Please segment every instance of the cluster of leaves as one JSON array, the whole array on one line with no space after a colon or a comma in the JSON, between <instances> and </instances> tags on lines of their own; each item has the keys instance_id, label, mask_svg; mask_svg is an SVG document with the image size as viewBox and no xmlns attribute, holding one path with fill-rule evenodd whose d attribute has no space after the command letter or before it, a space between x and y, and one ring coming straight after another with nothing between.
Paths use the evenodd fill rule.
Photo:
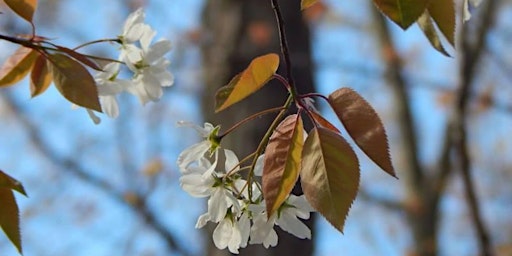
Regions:
<instances>
[{"instance_id":1,"label":"cluster of leaves","mask_svg":"<svg viewBox=\"0 0 512 256\"><path fill-rule=\"evenodd\" d=\"M31 35L28 39L20 38L13 38L4 36L1 38L21 45L6 61L0 69L0 87L4 87L12 85L20 81L30 72L30 89L32 98L42 94L53 82L60 93L68 100L77 105L100 112L102 111L98 96L97 88L94 79L85 66L101 71L101 68L89 57L80 53L73 49L53 44L44 38ZM21 17L29 22L33 25L32 20L37 1L34 0L30 1L5 1L8 6Z\"/></svg>"},{"instance_id":2,"label":"cluster of leaves","mask_svg":"<svg viewBox=\"0 0 512 256\"><path fill-rule=\"evenodd\" d=\"M290 90L292 101L287 101L283 109L291 108L293 100L298 108L298 112L279 121L268 140L265 148L262 181L262 190L266 205L267 216L271 216L278 210L288 197L299 177L306 198L313 208L319 212L336 228L341 232L350 207L358 191L360 174L359 161L351 146L344 138L339 130L311 106L309 98L315 96L326 99L347 131L359 148L387 173L396 177L389 154L387 138L383 125L375 110L354 90L347 88L340 88L326 97L316 94L296 95ZM280 82L287 83L285 79L276 74L279 63L279 56L272 53L255 58L244 71L234 77L229 84L218 90L216 97L216 112L221 111L244 99L261 88L274 78L278 78ZM315 126L306 136L303 125L302 114L308 117ZM256 157L264 152L256 152ZM285 84L289 89L291 85Z\"/></svg>"},{"instance_id":3,"label":"cluster of leaves","mask_svg":"<svg viewBox=\"0 0 512 256\"><path fill-rule=\"evenodd\" d=\"M404 30L408 29L412 24L417 23L433 47L441 53L449 57L449 55L441 41L441 37L444 37L451 46L455 46L456 15L455 4L453 0L372 0L376 7L386 16ZM302 9L308 8L319 1L317 0L301 0Z\"/></svg>"}]
</instances>

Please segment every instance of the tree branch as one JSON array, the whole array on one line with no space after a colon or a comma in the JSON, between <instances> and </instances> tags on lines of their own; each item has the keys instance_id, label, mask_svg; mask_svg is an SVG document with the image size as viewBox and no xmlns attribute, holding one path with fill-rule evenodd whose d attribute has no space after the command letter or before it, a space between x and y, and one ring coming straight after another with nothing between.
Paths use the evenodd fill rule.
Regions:
<instances>
[{"instance_id":1,"label":"tree branch","mask_svg":"<svg viewBox=\"0 0 512 256\"><path fill-rule=\"evenodd\" d=\"M132 210L163 238L169 248L182 255L190 255L177 241L174 236L156 216L146 204L144 198L137 195L131 200L126 200L126 194L118 190L112 185L106 181L98 178L91 174L78 162L75 159L58 155L49 144L44 141L37 127L27 116L24 110L12 95L8 91L4 91L0 96L13 114L14 116L26 130L29 138L32 143L37 150L48 159L63 170L77 177L83 181L95 187L119 203L128 207Z\"/></svg>"}]
</instances>

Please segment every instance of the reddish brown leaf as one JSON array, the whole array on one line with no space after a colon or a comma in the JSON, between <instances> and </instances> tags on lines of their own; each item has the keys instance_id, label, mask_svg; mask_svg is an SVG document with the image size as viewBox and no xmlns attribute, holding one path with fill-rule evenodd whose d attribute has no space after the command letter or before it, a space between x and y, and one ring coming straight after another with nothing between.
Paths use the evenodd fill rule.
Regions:
<instances>
[{"instance_id":1,"label":"reddish brown leaf","mask_svg":"<svg viewBox=\"0 0 512 256\"><path fill-rule=\"evenodd\" d=\"M100 112L101 112L101 106L98 98L98 94L96 84L93 78L89 73L86 68L76 61L63 54L58 53L49 55L50 72L51 71L55 85L63 96L70 101L80 106Z\"/></svg>"},{"instance_id":2,"label":"reddish brown leaf","mask_svg":"<svg viewBox=\"0 0 512 256\"><path fill-rule=\"evenodd\" d=\"M30 70L35 60L37 53L31 49L25 47L21 47L16 50L16 52L7 59L3 65L0 70L0 87L5 87L16 83L22 79L26 76Z\"/></svg>"},{"instance_id":3,"label":"reddish brown leaf","mask_svg":"<svg viewBox=\"0 0 512 256\"><path fill-rule=\"evenodd\" d=\"M1 204L0 213L0 226L6 235L19 252L22 253L22 246L20 230L19 225L20 225L19 218L19 210L12 191L9 189L0 187L0 206Z\"/></svg>"},{"instance_id":4,"label":"reddish brown leaf","mask_svg":"<svg viewBox=\"0 0 512 256\"><path fill-rule=\"evenodd\" d=\"M48 88L52 81L52 77L47 65L46 57L43 55L39 55L35 61L31 74L30 79L30 86L31 96L33 97L37 96L41 94Z\"/></svg>"},{"instance_id":5,"label":"reddish brown leaf","mask_svg":"<svg viewBox=\"0 0 512 256\"><path fill-rule=\"evenodd\" d=\"M281 205L286 199L291 192L298 178L304 137L302 120L299 115L294 114L289 116L282 121L273 133L265 150L264 166L262 179L263 193L265 199L268 216L271 216Z\"/></svg>"},{"instance_id":6,"label":"reddish brown leaf","mask_svg":"<svg viewBox=\"0 0 512 256\"><path fill-rule=\"evenodd\" d=\"M0 188L5 188L15 190L20 193L26 196L26 193L24 188L22 184L17 180L13 178L4 172L0 170Z\"/></svg>"},{"instance_id":7,"label":"reddish brown leaf","mask_svg":"<svg viewBox=\"0 0 512 256\"><path fill-rule=\"evenodd\" d=\"M360 177L359 164L358 158L348 143L339 134L324 128L319 127L312 130L309 134L304 144L302 155L302 165L300 174L301 178L301 185L305 196L309 203L320 213L337 229L342 233L346 217L358 191Z\"/></svg>"},{"instance_id":8,"label":"reddish brown leaf","mask_svg":"<svg viewBox=\"0 0 512 256\"><path fill-rule=\"evenodd\" d=\"M96 63L87 57L82 54L75 51L66 47L58 46L55 47L78 61L98 71L104 71Z\"/></svg>"},{"instance_id":9,"label":"reddish brown leaf","mask_svg":"<svg viewBox=\"0 0 512 256\"><path fill-rule=\"evenodd\" d=\"M396 176L389 153L389 146L385 130L381 120L376 112L367 101L356 92L349 88L341 88L329 95L328 99L331 106L351 137L367 156L386 172L396 178Z\"/></svg>"},{"instance_id":10,"label":"reddish brown leaf","mask_svg":"<svg viewBox=\"0 0 512 256\"><path fill-rule=\"evenodd\" d=\"M318 113L315 111L311 111L309 112L317 124L321 125L321 126L330 130L337 133L341 133L335 126Z\"/></svg>"}]
</instances>

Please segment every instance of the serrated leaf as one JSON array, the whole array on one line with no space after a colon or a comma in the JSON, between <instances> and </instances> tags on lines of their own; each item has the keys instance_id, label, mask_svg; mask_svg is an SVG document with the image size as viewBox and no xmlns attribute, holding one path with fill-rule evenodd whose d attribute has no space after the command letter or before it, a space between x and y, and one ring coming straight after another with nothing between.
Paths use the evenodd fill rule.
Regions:
<instances>
[{"instance_id":1,"label":"serrated leaf","mask_svg":"<svg viewBox=\"0 0 512 256\"><path fill-rule=\"evenodd\" d=\"M456 13L454 1L450 0L431 0L428 7L428 11L430 15L437 25L439 29L443 34L448 41L452 46L455 46L455 37L456 17Z\"/></svg>"},{"instance_id":2,"label":"serrated leaf","mask_svg":"<svg viewBox=\"0 0 512 256\"><path fill-rule=\"evenodd\" d=\"M219 89L216 94L216 112L221 111L247 97L261 88L270 80L277 70L279 63L279 55L272 53L265 55L253 59L247 68L242 72L234 77L229 83L229 84Z\"/></svg>"},{"instance_id":3,"label":"serrated leaf","mask_svg":"<svg viewBox=\"0 0 512 256\"><path fill-rule=\"evenodd\" d=\"M417 22L422 31L427 38L434 49L435 49L444 55L449 57L450 56L443 46L437 31L427 10L418 20Z\"/></svg>"},{"instance_id":4,"label":"serrated leaf","mask_svg":"<svg viewBox=\"0 0 512 256\"><path fill-rule=\"evenodd\" d=\"M318 0L301 0L301 10L302 10L306 9L310 7L318 2Z\"/></svg>"},{"instance_id":5,"label":"serrated leaf","mask_svg":"<svg viewBox=\"0 0 512 256\"><path fill-rule=\"evenodd\" d=\"M404 30L406 29L418 19L424 12L427 7L429 0L374 0L375 5L387 16Z\"/></svg>"},{"instance_id":6,"label":"serrated leaf","mask_svg":"<svg viewBox=\"0 0 512 256\"><path fill-rule=\"evenodd\" d=\"M342 233L347 214L358 192L360 176L359 163L356 155L348 143L338 134L327 129L319 127L312 130L309 134L304 144L302 155L302 165L300 175L303 192L311 206L319 212L337 229Z\"/></svg>"},{"instance_id":7,"label":"serrated leaf","mask_svg":"<svg viewBox=\"0 0 512 256\"><path fill-rule=\"evenodd\" d=\"M265 199L268 216L271 216L277 210L290 194L298 178L299 174L301 158L301 154L303 146L304 136L302 118L298 115L294 114L289 116L282 121L275 130L270 138L265 151L264 163L262 179L263 193Z\"/></svg>"},{"instance_id":8,"label":"serrated leaf","mask_svg":"<svg viewBox=\"0 0 512 256\"><path fill-rule=\"evenodd\" d=\"M27 75L31 68L35 60L37 53L33 50L29 48L24 47L20 47L8 58L0 69L0 87L5 87L14 84L22 79Z\"/></svg>"},{"instance_id":9,"label":"serrated leaf","mask_svg":"<svg viewBox=\"0 0 512 256\"><path fill-rule=\"evenodd\" d=\"M383 125L377 113L367 101L356 92L349 88L341 88L330 94L328 98L329 103L349 134L365 154L374 162L386 172L395 178L396 176L389 153L389 147L386 133Z\"/></svg>"},{"instance_id":10,"label":"serrated leaf","mask_svg":"<svg viewBox=\"0 0 512 256\"><path fill-rule=\"evenodd\" d=\"M55 85L62 95L67 99L73 103L80 106L100 112L101 112L101 106L98 97L97 87L93 78L84 66L64 54L56 53L56 54L49 55L50 72L51 71Z\"/></svg>"},{"instance_id":11,"label":"serrated leaf","mask_svg":"<svg viewBox=\"0 0 512 256\"><path fill-rule=\"evenodd\" d=\"M23 186L19 181L13 178L4 172L0 170L0 189L3 188L5 188L15 190L22 194L26 196L27 195Z\"/></svg>"},{"instance_id":12,"label":"serrated leaf","mask_svg":"<svg viewBox=\"0 0 512 256\"><path fill-rule=\"evenodd\" d=\"M0 225L2 229L6 235L19 252L22 253L21 236L20 232L19 211L13 192L9 188L0 188L0 206L1 204L0 213Z\"/></svg>"},{"instance_id":13,"label":"serrated leaf","mask_svg":"<svg viewBox=\"0 0 512 256\"><path fill-rule=\"evenodd\" d=\"M37 4L37 0L4 0L5 3L17 14L21 17L26 20L30 23L32 23L33 16L36 9Z\"/></svg>"},{"instance_id":14,"label":"serrated leaf","mask_svg":"<svg viewBox=\"0 0 512 256\"><path fill-rule=\"evenodd\" d=\"M311 111L308 113L310 113L315 122L323 127L328 129L332 131L337 133L341 133L335 126L318 113L315 111Z\"/></svg>"},{"instance_id":15,"label":"serrated leaf","mask_svg":"<svg viewBox=\"0 0 512 256\"><path fill-rule=\"evenodd\" d=\"M31 73L30 80L30 85L31 97L35 97L43 93L48 88L52 81L52 76L48 68L48 67L45 55L39 55L36 59L33 66Z\"/></svg>"}]
</instances>

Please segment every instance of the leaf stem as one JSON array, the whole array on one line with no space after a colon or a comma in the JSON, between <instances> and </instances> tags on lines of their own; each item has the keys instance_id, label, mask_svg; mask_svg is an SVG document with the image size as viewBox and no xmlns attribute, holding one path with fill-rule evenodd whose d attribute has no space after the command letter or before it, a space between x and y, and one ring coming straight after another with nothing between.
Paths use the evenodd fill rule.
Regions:
<instances>
[{"instance_id":1,"label":"leaf stem","mask_svg":"<svg viewBox=\"0 0 512 256\"><path fill-rule=\"evenodd\" d=\"M263 115L279 111L283 110L286 108L283 106L279 107L277 107L265 110L252 115L242 120L234 125L226 131L220 135L219 135L216 137L220 140L227 135L241 126L246 123L256 118L263 116Z\"/></svg>"},{"instance_id":2,"label":"leaf stem","mask_svg":"<svg viewBox=\"0 0 512 256\"><path fill-rule=\"evenodd\" d=\"M112 38L110 39L101 39L88 42L80 45L74 48L72 48L72 50L76 50L84 47L87 46L98 43L110 42L121 43L120 39L116 38Z\"/></svg>"}]
</instances>

